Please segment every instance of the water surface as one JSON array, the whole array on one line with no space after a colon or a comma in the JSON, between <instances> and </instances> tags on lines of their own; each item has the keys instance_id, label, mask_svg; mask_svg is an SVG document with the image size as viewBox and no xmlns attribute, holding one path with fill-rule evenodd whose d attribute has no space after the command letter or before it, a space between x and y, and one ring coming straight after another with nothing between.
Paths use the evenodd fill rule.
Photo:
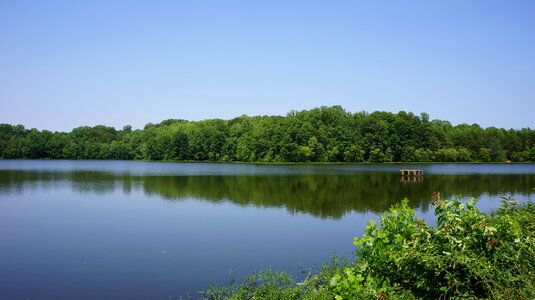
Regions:
<instances>
[{"instance_id":1,"label":"water surface","mask_svg":"<svg viewBox=\"0 0 535 300\"><path fill-rule=\"evenodd\" d=\"M392 204L407 196L419 215L432 223L431 193L439 190L446 199L459 195L479 198L480 209L487 211L499 204L499 196L511 196L522 202L530 201L535 185L535 164L435 164L411 166L401 165L269 165L111 161L8 161L0 161L0 295L6 299L166 299L205 289L213 280L225 285L232 277L229 272L237 279L254 270L271 267L298 273L298 265L315 266L328 260L331 252L350 257L353 252L352 238L361 234L368 219L375 218ZM424 169L425 174L421 181L404 181L398 170L403 167Z\"/></svg>"}]
</instances>

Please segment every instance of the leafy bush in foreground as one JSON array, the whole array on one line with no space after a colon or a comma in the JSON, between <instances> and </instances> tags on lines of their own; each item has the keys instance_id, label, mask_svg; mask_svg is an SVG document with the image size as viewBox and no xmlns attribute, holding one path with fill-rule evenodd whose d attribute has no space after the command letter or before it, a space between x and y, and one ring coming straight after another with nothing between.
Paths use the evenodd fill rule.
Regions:
<instances>
[{"instance_id":1,"label":"leafy bush in foreground","mask_svg":"<svg viewBox=\"0 0 535 300\"><path fill-rule=\"evenodd\" d=\"M415 216L406 199L395 205L381 217L380 228L374 221L370 221L362 238L355 238L356 260L351 263L333 257L333 263L323 265L316 275L310 274L304 281L298 282L287 273L268 270L252 274L241 283L223 287L212 286L209 290L200 293L204 299L385 299L453 299L461 298L494 299L535 299L535 204L531 203L519 208L517 201L503 198L503 205L490 215L486 215L477 210L475 198L463 204L458 199L444 202L436 192L434 201L437 224L433 228Z\"/></svg>"},{"instance_id":2,"label":"leafy bush in foreground","mask_svg":"<svg viewBox=\"0 0 535 300\"><path fill-rule=\"evenodd\" d=\"M381 217L381 227L370 221L362 238L355 238L355 245L360 246L357 250L355 266L335 275L330 282L331 292L336 299L369 298L413 298L440 299L456 297L526 299L534 297L533 274L535 267L535 258L534 225L535 207L532 203L519 210L517 201L504 199L504 205L496 212L489 216L483 214L474 206L477 200L473 199L464 204L457 199L452 201L443 201L437 192L434 203L438 226L430 227L425 222L414 217L414 212L408 205L407 199L395 205Z\"/></svg>"}]
</instances>

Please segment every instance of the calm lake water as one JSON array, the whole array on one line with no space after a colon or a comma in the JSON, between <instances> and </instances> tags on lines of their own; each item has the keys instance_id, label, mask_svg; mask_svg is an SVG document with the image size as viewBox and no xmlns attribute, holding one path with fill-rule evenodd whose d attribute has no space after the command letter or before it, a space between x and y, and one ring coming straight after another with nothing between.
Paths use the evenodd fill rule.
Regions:
<instances>
[{"instance_id":1,"label":"calm lake water","mask_svg":"<svg viewBox=\"0 0 535 300\"><path fill-rule=\"evenodd\" d=\"M214 280L225 286L232 278L239 279L256 269L274 268L299 274L299 266L315 267L328 260L332 253L349 257L354 254L353 237L362 234L368 219L375 219L392 204L407 197L419 216L433 224L431 194L439 190L445 199L460 195L479 198L479 207L486 212L500 204L500 196L511 196L523 203L531 200L535 191L535 164L494 164L364 165L269 165L108 161L13 161L0 161L0 299L159 299L176 298L207 288ZM402 167L423 169L425 174L421 182L404 182L399 171Z\"/></svg>"}]
</instances>

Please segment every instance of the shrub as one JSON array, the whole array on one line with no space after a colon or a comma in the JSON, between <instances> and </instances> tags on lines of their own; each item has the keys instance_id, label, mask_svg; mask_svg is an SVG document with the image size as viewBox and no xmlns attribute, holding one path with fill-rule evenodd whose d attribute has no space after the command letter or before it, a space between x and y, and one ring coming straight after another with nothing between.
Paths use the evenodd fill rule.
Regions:
<instances>
[{"instance_id":1,"label":"shrub","mask_svg":"<svg viewBox=\"0 0 535 300\"><path fill-rule=\"evenodd\" d=\"M533 204L528 204L524 209L518 210L518 203L510 199L504 199L504 203L495 214L488 216L481 213L475 206L475 198L463 204L458 198L452 201L442 201L438 192L434 197L435 213L438 225L430 227L423 221L414 217L414 211L409 207L406 199L395 205L381 217L381 228L374 221L370 221L362 238L356 238L354 243L357 247L355 266L335 275L330 282L331 292L336 299L367 298L385 298L391 296L395 298L452 298L459 297L525 299L533 296L533 272L535 268L534 220L535 213Z\"/></svg>"},{"instance_id":2,"label":"shrub","mask_svg":"<svg viewBox=\"0 0 535 300\"><path fill-rule=\"evenodd\" d=\"M406 199L393 206L381 218L380 227L373 220L369 222L364 235L360 238L355 238L354 244L358 246L354 263L334 256L330 264L325 264L316 272L309 271L305 280L298 282L288 273L269 270L252 273L243 282L225 287L212 286L209 290L200 293L204 299L398 299L456 299L460 298L495 299L535 299L534 273L535 265L535 205L530 203L520 208L515 200L503 197L502 206L487 216L478 210L475 198L463 203L458 199L443 201L438 193L434 193L434 202L437 225L432 227L414 216L414 210L410 208Z\"/></svg>"}]
</instances>

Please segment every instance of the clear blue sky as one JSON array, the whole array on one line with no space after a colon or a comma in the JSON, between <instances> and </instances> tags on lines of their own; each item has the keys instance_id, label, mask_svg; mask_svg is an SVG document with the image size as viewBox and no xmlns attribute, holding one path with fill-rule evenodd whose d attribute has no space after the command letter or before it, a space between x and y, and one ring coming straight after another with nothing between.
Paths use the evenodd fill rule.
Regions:
<instances>
[{"instance_id":1,"label":"clear blue sky","mask_svg":"<svg viewBox=\"0 0 535 300\"><path fill-rule=\"evenodd\" d=\"M292 109L300 110L326 105L341 105L348 111L428 112L432 119L450 120L453 124L468 123L509 128L535 127L535 1L227 1L20 1L0 0L0 123L22 124L30 128L70 131L74 126L103 124L121 128L128 123L137 129L147 123L172 118L195 120L214 118L228 119L240 115L284 115Z\"/></svg>"}]
</instances>

